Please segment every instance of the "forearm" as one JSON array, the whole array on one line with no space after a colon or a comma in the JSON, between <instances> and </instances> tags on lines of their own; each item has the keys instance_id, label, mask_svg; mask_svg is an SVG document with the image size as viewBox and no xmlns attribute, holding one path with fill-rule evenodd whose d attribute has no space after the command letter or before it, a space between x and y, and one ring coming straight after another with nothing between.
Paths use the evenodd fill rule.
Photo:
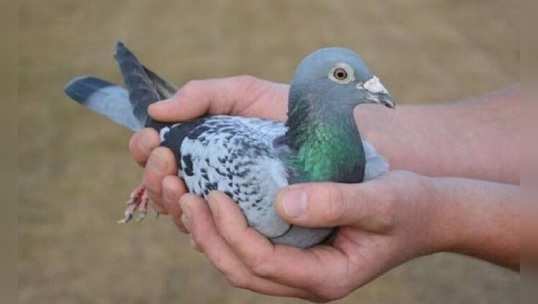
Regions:
<instances>
[{"instance_id":1,"label":"forearm","mask_svg":"<svg viewBox=\"0 0 538 304\"><path fill-rule=\"evenodd\" d=\"M436 209L432 225L432 235L438 247L435 251L445 251L463 254L475 257L514 269L519 271L521 245L518 227L520 218L519 213L523 204L523 196L519 186L456 178L433 178L433 203Z\"/></svg>"},{"instance_id":2,"label":"forearm","mask_svg":"<svg viewBox=\"0 0 538 304\"><path fill-rule=\"evenodd\" d=\"M472 100L439 105L419 105L401 106L393 111L371 106L359 107L356 112L357 121L362 134L387 158L393 169L404 169L430 176L456 176L519 184L517 123L522 104L518 87Z\"/></svg>"}]
</instances>

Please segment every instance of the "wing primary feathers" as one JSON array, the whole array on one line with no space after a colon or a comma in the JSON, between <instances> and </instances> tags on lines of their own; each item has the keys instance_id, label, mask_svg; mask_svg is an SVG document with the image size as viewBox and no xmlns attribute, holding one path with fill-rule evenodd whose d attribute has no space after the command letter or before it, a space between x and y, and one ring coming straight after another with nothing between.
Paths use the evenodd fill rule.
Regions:
<instances>
[{"instance_id":1,"label":"wing primary feathers","mask_svg":"<svg viewBox=\"0 0 538 304\"><path fill-rule=\"evenodd\" d=\"M152 80L148 76L143 66L136 57L122 42L117 42L116 49L115 58L118 64L126 86L129 93L129 98L133 106L134 115L147 126L151 125L151 120L148 115L147 110L150 104L159 100L160 98L159 94L156 89Z\"/></svg>"},{"instance_id":2,"label":"wing primary feathers","mask_svg":"<svg viewBox=\"0 0 538 304\"><path fill-rule=\"evenodd\" d=\"M144 69L148 76L152 81L156 90L159 95L161 100L164 99L172 98L177 91L177 88L172 84L163 79L155 73L144 66Z\"/></svg>"}]
</instances>

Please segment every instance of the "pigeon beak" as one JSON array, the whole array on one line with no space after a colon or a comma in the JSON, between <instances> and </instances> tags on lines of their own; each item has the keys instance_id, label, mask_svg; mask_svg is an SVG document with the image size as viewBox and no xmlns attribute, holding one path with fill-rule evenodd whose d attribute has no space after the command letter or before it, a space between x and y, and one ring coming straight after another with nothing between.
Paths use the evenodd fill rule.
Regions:
<instances>
[{"instance_id":1,"label":"pigeon beak","mask_svg":"<svg viewBox=\"0 0 538 304\"><path fill-rule=\"evenodd\" d=\"M378 96L379 103L389 108L395 108L395 103L392 98L393 97L387 94L383 94L382 96Z\"/></svg>"},{"instance_id":2,"label":"pigeon beak","mask_svg":"<svg viewBox=\"0 0 538 304\"><path fill-rule=\"evenodd\" d=\"M390 108L395 108L395 103L392 98L390 94L386 89L381 82L378 77L372 76L370 79L364 82L359 82L356 87L357 89L366 91L366 95L368 96L368 100L374 103L378 103Z\"/></svg>"}]
</instances>

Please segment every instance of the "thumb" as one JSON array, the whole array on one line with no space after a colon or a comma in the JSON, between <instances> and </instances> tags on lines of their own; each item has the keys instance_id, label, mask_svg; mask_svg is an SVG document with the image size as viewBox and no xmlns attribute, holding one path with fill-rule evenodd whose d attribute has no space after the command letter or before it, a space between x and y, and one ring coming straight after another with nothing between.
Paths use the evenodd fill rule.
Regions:
<instances>
[{"instance_id":1,"label":"thumb","mask_svg":"<svg viewBox=\"0 0 538 304\"><path fill-rule=\"evenodd\" d=\"M327 183L310 183L293 185L282 190L278 194L275 207L282 218L290 223L306 227L320 227L353 226L373 232L383 232L392 226L393 220L391 206L391 201L375 183L351 184Z\"/></svg>"}]
</instances>

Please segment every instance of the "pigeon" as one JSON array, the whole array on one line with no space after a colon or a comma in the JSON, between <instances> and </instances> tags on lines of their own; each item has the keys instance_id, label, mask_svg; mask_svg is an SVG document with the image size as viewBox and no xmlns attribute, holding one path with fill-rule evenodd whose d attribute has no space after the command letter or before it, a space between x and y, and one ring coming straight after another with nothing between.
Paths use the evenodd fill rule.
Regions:
<instances>
[{"instance_id":1,"label":"pigeon","mask_svg":"<svg viewBox=\"0 0 538 304\"><path fill-rule=\"evenodd\" d=\"M287 223L277 213L274 207L275 198L281 188L298 183L328 181L344 183L359 183L379 177L389 171L389 164L366 140L362 139L354 119L353 110L357 105L369 103L394 108L393 99L378 77L371 73L359 55L349 49L333 47L320 49L305 57L298 66L290 86L288 105L288 117L285 123L258 118L223 115L210 115L189 121L177 123L164 123L153 120L147 113L149 105L157 101L173 97L178 89L143 65L121 41L116 46L115 57L124 80L125 87L91 76L76 77L67 84L64 90L67 95L80 104L135 132L147 127L155 129L160 135L161 145L172 150L178 164L178 176L182 178L190 192L206 198L211 191L220 191L228 195L240 208L250 226L274 243L304 248L312 247L329 239L337 228L307 228ZM122 222L129 222L135 213L144 216L148 209L149 199L143 186L139 186L132 192Z\"/></svg>"}]
</instances>

